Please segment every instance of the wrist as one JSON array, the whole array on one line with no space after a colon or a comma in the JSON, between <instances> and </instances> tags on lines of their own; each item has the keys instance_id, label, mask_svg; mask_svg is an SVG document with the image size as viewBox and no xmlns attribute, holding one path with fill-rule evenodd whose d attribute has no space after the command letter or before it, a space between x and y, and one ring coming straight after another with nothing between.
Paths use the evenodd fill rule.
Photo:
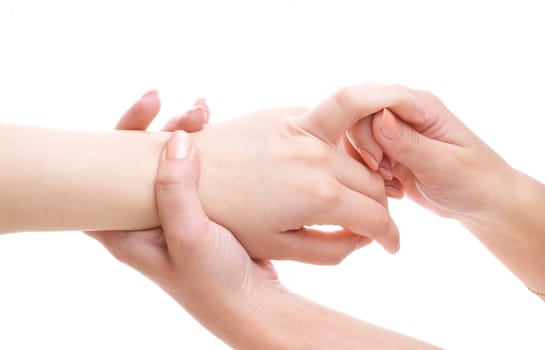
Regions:
<instances>
[{"instance_id":1,"label":"wrist","mask_svg":"<svg viewBox=\"0 0 545 350\"><path fill-rule=\"evenodd\" d=\"M196 301L192 306L182 302L183 307L189 312L205 327L217 337L233 348L240 349L283 349L290 348L288 344L281 344L290 340L285 337L277 330L284 328L279 324L284 324L286 320L277 319L277 315L283 315L281 303L292 295L282 286L278 280L271 280L261 283L249 296L228 293L220 296L213 302Z\"/></svg>"},{"instance_id":2,"label":"wrist","mask_svg":"<svg viewBox=\"0 0 545 350\"><path fill-rule=\"evenodd\" d=\"M510 230L504 229L511 223L515 224L523 213L525 208L531 203L536 191L535 185L535 181L525 174L507 165L501 170L497 171L494 179L486 183L487 191L479 195L484 196L486 205L480 210L462 215L459 220L463 225L469 228L472 233L478 234L482 232L491 232L491 227L502 227L501 232L508 233L513 232L515 235L517 230Z\"/></svg>"}]
</instances>

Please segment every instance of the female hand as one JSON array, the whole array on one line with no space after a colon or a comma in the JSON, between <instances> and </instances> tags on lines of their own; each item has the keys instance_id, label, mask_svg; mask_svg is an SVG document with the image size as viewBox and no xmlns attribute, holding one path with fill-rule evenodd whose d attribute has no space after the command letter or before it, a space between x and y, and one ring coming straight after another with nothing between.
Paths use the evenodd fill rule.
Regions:
<instances>
[{"instance_id":1,"label":"female hand","mask_svg":"<svg viewBox=\"0 0 545 350\"><path fill-rule=\"evenodd\" d=\"M187 134L177 131L171 136L159 165L156 180L156 197L162 228L161 235L150 231L130 234L127 240L113 240L107 245L118 259L137 269L159 285L207 329L234 348L241 349L330 349L335 346L342 348L351 348L356 345L376 349L397 349L401 348L424 349L436 348L419 341L355 319L324 307L291 293L280 284L271 262L253 260L229 231L223 227L209 220L199 202L199 196L197 188L199 173L198 155Z\"/></svg>"},{"instance_id":2,"label":"female hand","mask_svg":"<svg viewBox=\"0 0 545 350\"><path fill-rule=\"evenodd\" d=\"M430 110L426 121L408 124L396 118L390 111L386 110L372 118L372 132L374 138L360 138L364 133L352 133L352 137L360 148L375 151L380 147L391 160L398 162L391 171L396 178L388 181L389 193L398 194L404 189L414 201L440 215L457 219L475 235L494 255L525 283L530 290L545 300L545 280L543 272L545 268L545 223L541 209L545 204L545 185L514 169L455 117L435 96L423 91L409 91Z\"/></svg>"},{"instance_id":3,"label":"female hand","mask_svg":"<svg viewBox=\"0 0 545 350\"><path fill-rule=\"evenodd\" d=\"M502 197L505 193L502 189L510 187L516 172L498 155L471 131L443 105L441 101L426 91L406 90L424 105L429 112L424 122L408 124L399 119L387 109L374 116L371 123L367 120L364 132L362 122L350 132L351 138L361 151L372 155L381 163L382 154L394 161L394 165L390 170L395 179L385 180L390 196L398 197L402 195L399 190L404 191L414 201L440 215L460 219L466 216L477 215L492 208L503 202Z\"/></svg>"},{"instance_id":4,"label":"female hand","mask_svg":"<svg viewBox=\"0 0 545 350\"><path fill-rule=\"evenodd\" d=\"M311 111L301 108L264 110L241 118L207 126L201 131L192 134L202 158L200 190L203 207L212 220L220 223L234 233L253 258L289 259L315 263L337 263L355 248L368 242L368 237L378 242L391 252L397 251L399 244L399 233L388 212L383 182L381 178L338 149L345 131L359 120L386 107L399 112L409 121L418 122L422 112L412 96L396 86L369 84L342 89ZM344 230L338 233L325 233L308 227L309 225L340 225Z\"/></svg>"}]
</instances>

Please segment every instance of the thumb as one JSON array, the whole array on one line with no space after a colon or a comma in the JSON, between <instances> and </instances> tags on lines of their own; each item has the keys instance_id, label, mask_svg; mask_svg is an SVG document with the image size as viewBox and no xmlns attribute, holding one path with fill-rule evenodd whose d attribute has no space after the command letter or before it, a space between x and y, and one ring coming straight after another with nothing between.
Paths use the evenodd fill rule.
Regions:
<instances>
[{"instance_id":1,"label":"thumb","mask_svg":"<svg viewBox=\"0 0 545 350\"><path fill-rule=\"evenodd\" d=\"M433 171L437 171L438 162L451 152L446 151L447 144L427 137L416 131L408 125L394 116L388 109L384 109L382 113L378 113L374 118L373 123L373 133L376 140L382 147L385 153L391 158L403 164L410 169L416 174L427 174Z\"/></svg>"},{"instance_id":2,"label":"thumb","mask_svg":"<svg viewBox=\"0 0 545 350\"><path fill-rule=\"evenodd\" d=\"M198 191L198 182L200 170L198 153L188 134L182 130L173 133L164 150L159 163L155 184L158 213L169 252L187 249L199 246L198 242L206 237L209 225L209 221L201 206ZM173 256L178 255L174 252Z\"/></svg>"}]
</instances>

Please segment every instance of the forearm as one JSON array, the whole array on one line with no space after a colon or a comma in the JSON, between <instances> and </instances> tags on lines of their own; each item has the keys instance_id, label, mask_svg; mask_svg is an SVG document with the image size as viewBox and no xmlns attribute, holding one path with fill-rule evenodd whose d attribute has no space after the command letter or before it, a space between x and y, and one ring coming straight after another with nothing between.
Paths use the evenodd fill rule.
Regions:
<instances>
[{"instance_id":1,"label":"forearm","mask_svg":"<svg viewBox=\"0 0 545 350\"><path fill-rule=\"evenodd\" d=\"M531 289L536 291L545 292L545 218L542 211L545 206L545 186L532 178L520 172L513 170L506 178L506 185L500 189L502 195L498 197L496 204L490 211L470 216L461 220L464 225L508 268Z\"/></svg>"},{"instance_id":2,"label":"forearm","mask_svg":"<svg viewBox=\"0 0 545 350\"><path fill-rule=\"evenodd\" d=\"M216 327L219 336L236 349L351 349L355 348L368 349L438 349L429 344L359 320L322 306L290 292L279 285L272 288L262 288L240 308L234 320L223 322L223 327Z\"/></svg>"},{"instance_id":3,"label":"forearm","mask_svg":"<svg viewBox=\"0 0 545 350\"><path fill-rule=\"evenodd\" d=\"M7 125L0 125L0 218L0 232L61 230L141 229L159 225L155 203L154 180L160 154L169 134L159 133L129 132L90 133Z\"/></svg>"}]
</instances>

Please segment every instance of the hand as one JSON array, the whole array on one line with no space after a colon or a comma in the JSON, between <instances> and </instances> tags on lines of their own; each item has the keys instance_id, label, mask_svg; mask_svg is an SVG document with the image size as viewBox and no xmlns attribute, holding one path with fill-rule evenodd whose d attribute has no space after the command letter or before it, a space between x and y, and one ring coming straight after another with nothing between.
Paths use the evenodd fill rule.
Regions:
<instances>
[{"instance_id":1,"label":"hand","mask_svg":"<svg viewBox=\"0 0 545 350\"><path fill-rule=\"evenodd\" d=\"M387 107L399 112L409 121L421 120L420 111L413 97L398 87L369 84L343 89L310 111L300 108L267 110L222 123L211 125L192 135L201 154L202 163L200 192L203 206L211 219L222 224L233 232L253 258L289 259L315 263L337 263L357 247L368 243L367 237L377 241L392 253L398 250L399 234L386 208L386 196L382 179L337 148L345 132L360 119ZM324 233L307 226L326 224L339 225L345 229L339 233ZM359 239L355 234L365 236Z\"/></svg>"},{"instance_id":2,"label":"hand","mask_svg":"<svg viewBox=\"0 0 545 350\"><path fill-rule=\"evenodd\" d=\"M146 244L152 244L164 245L163 231L161 227L151 229L136 231L90 231L85 233L101 242L112 254L121 260L125 260L125 255L129 252L135 256L134 264L139 265L137 257L147 252ZM146 130L158 113L160 109L161 104L156 90L150 90L145 94L136 102L129 109L121 118L115 128L117 130ZM177 130L196 131L201 129L203 125L207 123L209 119L210 111L203 98L195 102L194 108L186 112L169 120L162 129L164 131L173 131Z\"/></svg>"},{"instance_id":3,"label":"hand","mask_svg":"<svg viewBox=\"0 0 545 350\"><path fill-rule=\"evenodd\" d=\"M429 112L425 121L409 124L400 120L387 109L373 117L372 123L358 125L350 132L351 138L363 154L367 154L381 162L382 152L395 163L391 171L395 179L386 181L390 195L399 196L398 190L403 190L414 201L440 215L448 217L461 218L485 212L497 206L504 189L511 185L515 171L498 155L473 133L442 104L440 100L428 92L407 89Z\"/></svg>"},{"instance_id":4,"label":"hand","mask_svg":"<svg viewBox=\"0 0 545 350\"><path fill-rule=\"evenodd\" d=\"M277 285L277 275L271 263L267 261L252 261L246 252L227 229L208 220L199 202L197 186L199 175L199 156L189 137L185 132L179 131L172 135L166 147L157 172L156 185L157 204L162 228L144 231L88 233L103 243L117 259L136 269L156 283L206 327L227 342L233 343L240 332L238 328L242 319L236 322L237 332L225 329L234 323L232 318L239 314L241 306L263 284Z\"/></svg>"},{"instance_id":5,"label":"hand","mask_svg":"<svg viewBox=\"0 0 545 350\"><path fill-rule=\"evenodd\" d=\"M132 233L130 242L120 241L114 252L119 259L138 270L157 283L207 329L234 348L241 349L330 349L335 346L351 349L356 344L375 349L417 348L422 349L435 348L419 341L355 319L314 303L292 293L281 285L271 262L253 260L229 231L208 219L199 203L198 184L199 172L198 155L187 134L181 131L173 134L166 147L158 168L156 180L156 193L158 210L163 229L163 236L154 236L147 233Z\"/></svg>"}]
</instances>

